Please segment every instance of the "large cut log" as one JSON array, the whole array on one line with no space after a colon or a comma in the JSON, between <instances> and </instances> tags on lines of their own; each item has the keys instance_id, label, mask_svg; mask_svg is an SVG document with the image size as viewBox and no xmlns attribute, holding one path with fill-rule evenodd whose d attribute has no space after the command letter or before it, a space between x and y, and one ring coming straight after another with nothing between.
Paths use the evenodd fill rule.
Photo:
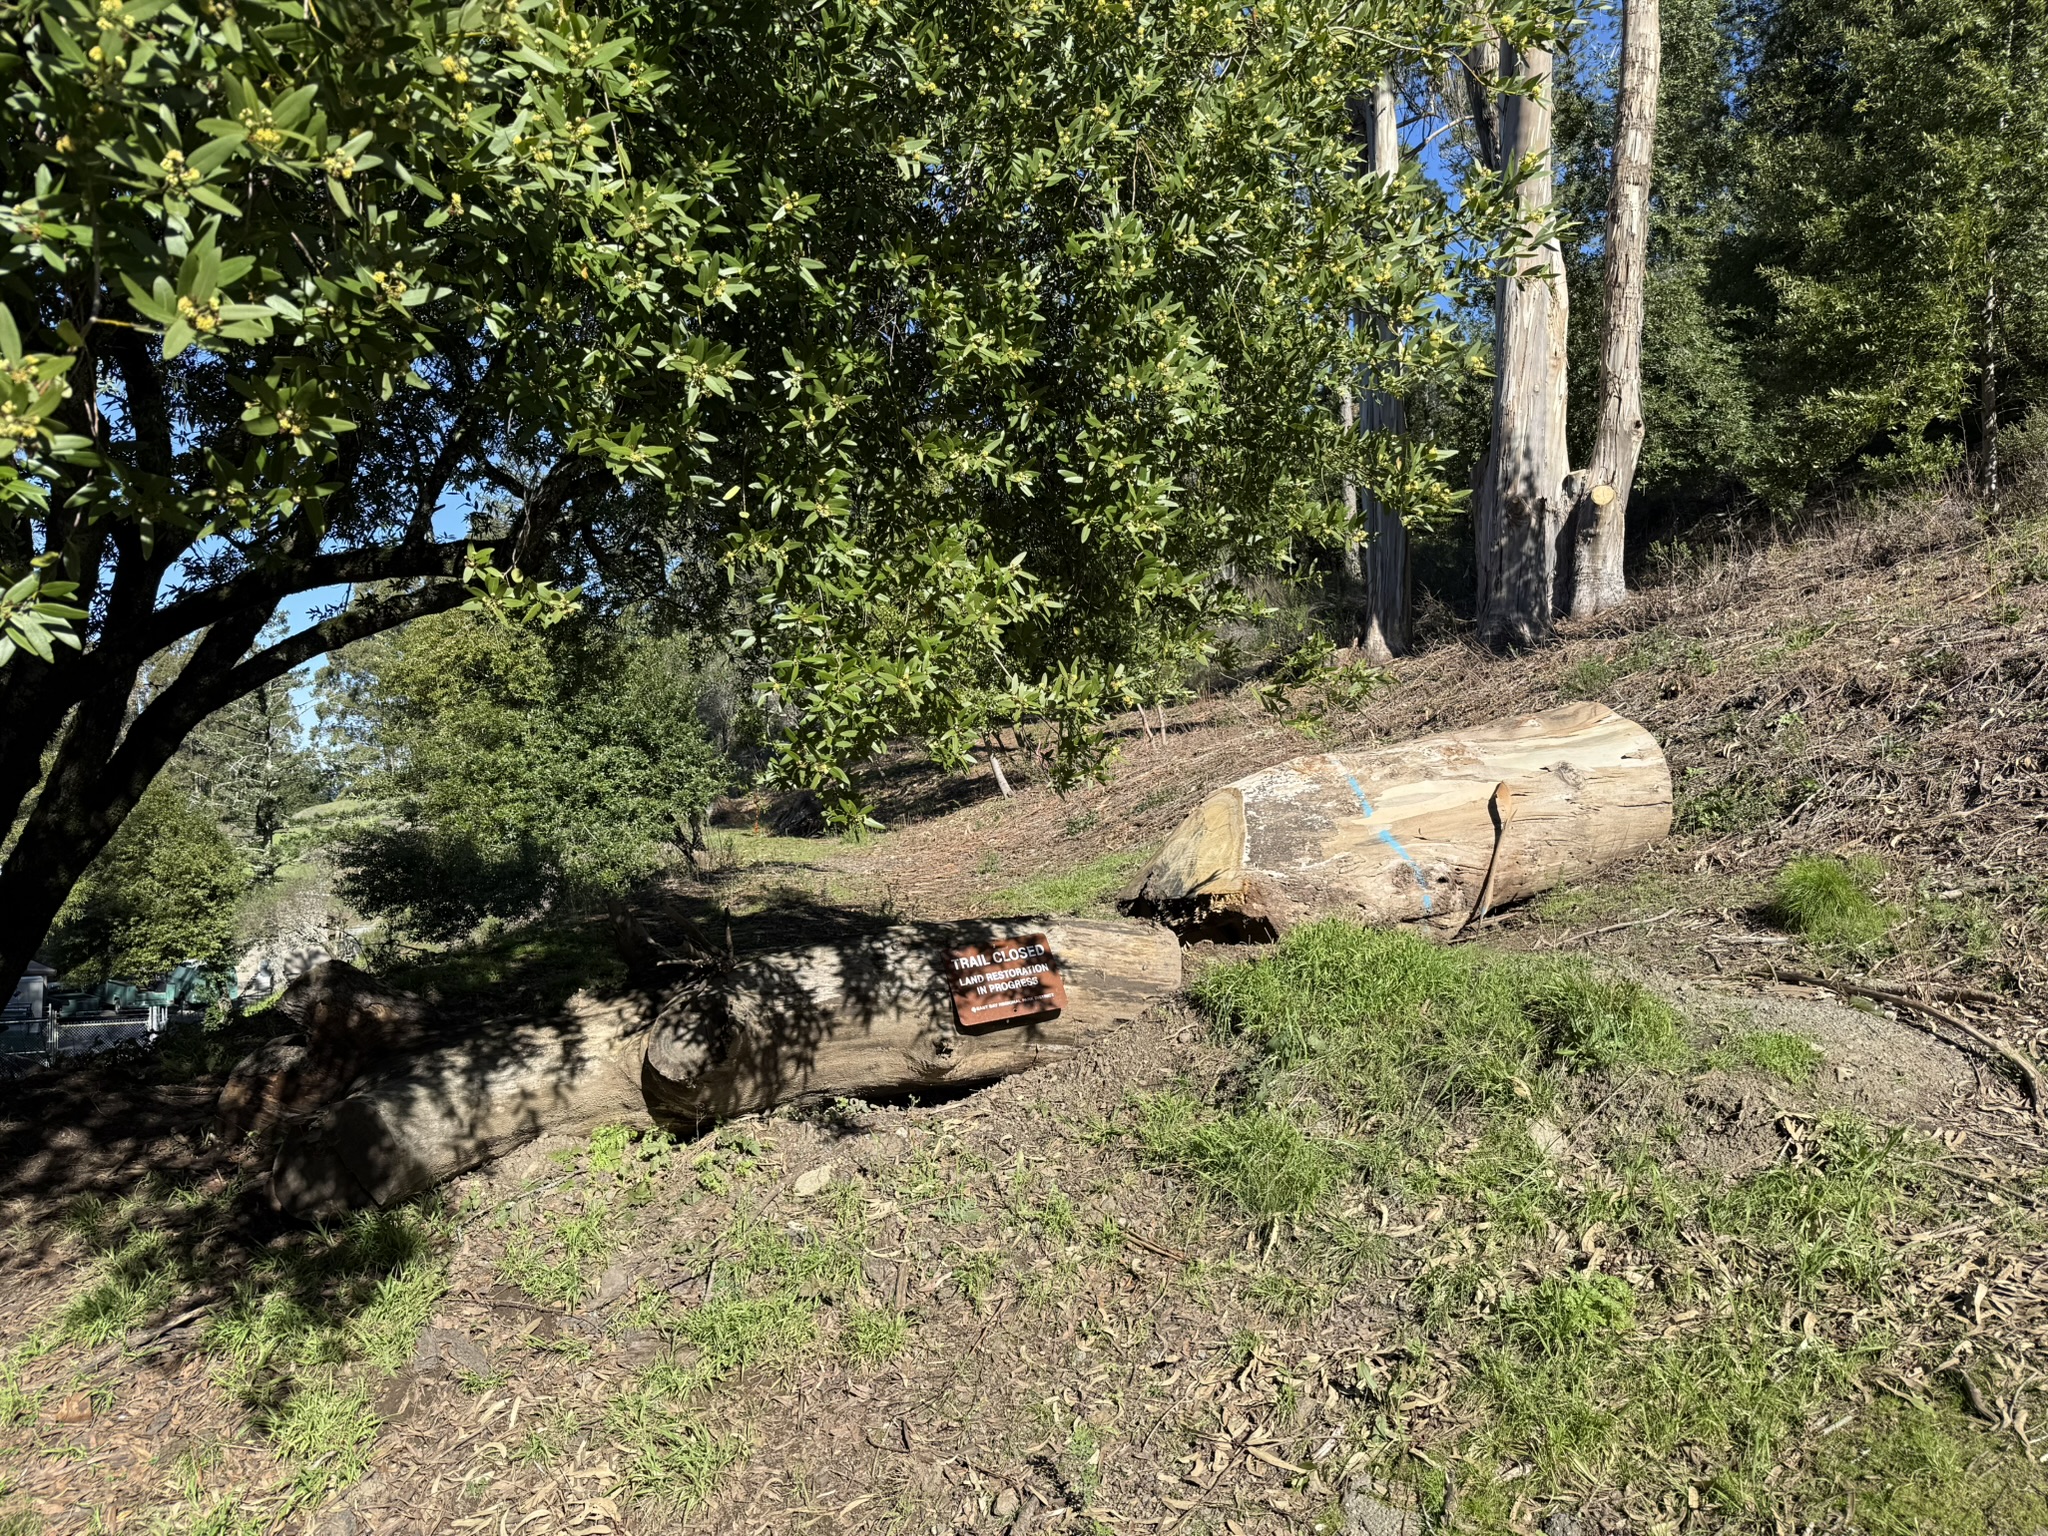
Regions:
<instances>
[{"instance_id":1,"label":"large cut log","mask_svg":"<svg viewBox=\"0 0 2048 1536\"><path fill-rule=\"evenodd\" d=\"M291 983L275 1006L274 1014L299 1032L272 1039L236 1065L217 1100L221 1133L231 1144L247 1138L265 1141L286 1117L309 1113L337 1099L375 1059L418 1046L425 1039L429 1011L419 998L389 990L365 972L344 962L328 959L315 964Z\"/></svg>"},{"instance_id":2,"label":"large cut log","mask_svg":"<svg viewBox=\"0 0 2048 1536\"><path fill-rule=\"evenodd\" d=\"M647 1115L640 1094L640 1059L654 1009L648 1000L601 1003L581 994L567 1003L564 1018L499 1025L411 1057L393 1074L372 1081L313 1115L286 1126L269 1175L271 1199L280 1210L315 1219L366 1205L391 1206L548 1131L580 1133L609 1121L644 1121Z\"/></svg>"},{"instance_id":3,"label":"large cut log","mask_svg":"<svg viewBox=\"0 0 2048 1536\"><path fill-rule=\"evenodd\" d=\"M1411 742L1300 757L1239 780L1203 800L1124 895L1125 911L1162 918L1191 936L1250 937L1276 933L1309 916L1342 912L1375 924L1428 920L1449 929L1500 904L1535 894L1640 850L1668 833L1673 800L1670 772L1658 744L1643 728L1598 704L1580 703Z\"/></svg>"},{"instance_id":4,"label":"large cut log","mask_svg":"<svg viewBox=\"0 0 2048 1536\"><path fill-rule=\"evenodd\" d=\"M1057 1059L1118 1022L1133 1019L1180 989L1182 957L1173 933L1150 922L1042 918L955 924L901 924L799 949L742 958L728 970L669 996L648 1040L642 1085L648 1109L659 1122L689 1131L709 1121L815 1095L877 1099L970 1087ZM1034 1016L962 1025L955 1005L950 956L969 949L1002 956L1036 934L1046 938L1064 985L1064 1003Z\"/></svg>"}]
</instances>

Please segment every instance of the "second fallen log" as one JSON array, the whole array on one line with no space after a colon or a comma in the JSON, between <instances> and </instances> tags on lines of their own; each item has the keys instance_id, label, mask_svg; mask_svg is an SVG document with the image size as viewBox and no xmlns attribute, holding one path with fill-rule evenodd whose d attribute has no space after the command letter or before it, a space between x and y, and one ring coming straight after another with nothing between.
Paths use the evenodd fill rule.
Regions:
<instances>
[{"instance_id":1,"label":"second fallen log","mask_svg":"<svg viewBox=\"0 0 2048 1536\"><path fill-rule=\"evenodd\" d=\"M1601 705L1580 703L1402 743L1299 757L1227 785L1198 805L1123 898L1126 912L1161 918L1193 936L1259 937L1319 914L1346 913L1372 924L1426 920L1450 930L1490 907L1542 892L1647 847L1669 831L1672 781L1662 750L1645 729Z\"/></svg>"},{"instance_id":2,"label":"second fallen log","mask_svg":"<svg viewBox=\"0 0 2048 1536\"><path fill-rule=\"evenodd\" d=\"M707 1122L806 1097L877 1097L932 1093L977 1085L1059 1058L1116 1023L1133 1019L1180 988L1182 956L1172 932L1148 922L1040 918L947 924L903 923L802 948L753 956L668 996L648 1040L642 1083L646 1105L657 1121L688 1132ZM1057 963L1061 995L1032 1010L956 1002L948 980L951 958L969 952L1002 957L1042 936ZM976 1022L962 1025L961 1016L979 1009Z\"/></svg>"}]
</instances>

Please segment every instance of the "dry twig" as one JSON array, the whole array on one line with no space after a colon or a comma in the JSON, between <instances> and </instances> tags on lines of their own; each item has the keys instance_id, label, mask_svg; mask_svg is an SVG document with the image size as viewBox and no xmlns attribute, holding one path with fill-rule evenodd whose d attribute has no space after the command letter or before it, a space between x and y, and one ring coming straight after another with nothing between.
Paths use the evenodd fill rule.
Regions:
<instances>
[{"instance_id":1,"label":"dry twig","mask_svg":"<svg viewBox=\"0 0 2048 1536\"><path fill-rule=\"evenodd\" d=\"M1858 997L1888 1003L1905 1012L1916 1013L1951 1028L2012 1067L2025 1083L2037 1120L2044 1119L2044 1090L2039 1067L2027 1056L1942 1009L1898 991L1786 969L1773 969L1774 978L1796 984L1819 986L1843 996ZM1924 1032L1936 1034L1933 1029L1922 1023Z\"/></svg>"}]
</instances>

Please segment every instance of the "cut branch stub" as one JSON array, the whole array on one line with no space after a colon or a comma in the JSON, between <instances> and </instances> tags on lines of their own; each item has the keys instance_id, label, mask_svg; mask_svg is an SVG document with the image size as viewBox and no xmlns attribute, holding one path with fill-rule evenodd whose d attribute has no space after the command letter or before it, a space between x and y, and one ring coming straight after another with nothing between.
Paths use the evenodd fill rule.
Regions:
<instances>
[{"instance_id":1,"label":"cut branch stub","mask_svg":"<svg viewBox=\"0 0 2048 1536\"><path fill-rule=\"evenodd\" d=\"M1453 929L1483 901L1493 906L1527 897L1638 851L1669 832L1672 782L1661 748L1643 728L1600 705L1582 703L1399 744L1296 758L1219 790L1194 810L1125 895L1124 909L1206 937L1259 937L1321 913L1350 913L1371 924L1428 920Z\"/></svg>"},{"instance_id":2,"label":"cut branch stub","mask_svg":"<svg viewBox=\"0 0 2048 1536\"><path fill-rule=\"evenodd\" d=\"M1178 990L1182 979L1178 942L1170 931L1148 922L1029 918L956 924L900 924L799 949L751 956L668 996L648 1042L642 1084L647 1107L658 1122L688 1131L708 1122L806 1097L887 1098L974 1086L1054 1060L1118 1022L1134 1019ZM959 948L998 945L1044 934L1060 964L1066 1004L1044 1016L963 1028L947 982L947 956Z\"/></svg>"}]
</instances>

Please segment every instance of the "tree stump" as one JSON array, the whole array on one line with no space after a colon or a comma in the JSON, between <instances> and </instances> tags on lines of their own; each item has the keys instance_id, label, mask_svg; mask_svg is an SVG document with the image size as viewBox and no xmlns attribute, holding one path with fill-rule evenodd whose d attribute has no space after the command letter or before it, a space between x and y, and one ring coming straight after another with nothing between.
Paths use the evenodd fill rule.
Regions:
<instances>
[{"instance_id":1,"label":"tree stump","mask_svg":"<svg viewBox=\"0 0 2048 1536\"><path fill-rule=\"evenodd\" d=\"M1181 956L1173 933L1149 922L1041 918L953 924L905 923L804 948L752 956L669 996L648 1039L642 1082L646 1106L658 1122L689 1132L710 1121L808 1097L882 1098L972 1087L1059 1058L1117 1023L1136 1018L1181 987ZM950 953L965 948L1000 949L1032 935L1044 935L1061 966L1065 1004L1032 1017L961 1026L948 983Z\"/></svg>"},{"instance_id":2,"label":"tree stump","mask_svg":"<svg viewBox=\"0 0 2048 1536\"><path fill-rule=\"evenodd\" d=\"M1642 727L1595 703L1576 704L1404 743L1299 757L1219 789L1196 808L1124 895L1124 911L1161 918L1192 938L1268 938L1309 917L1340 912L1374 924L1427 921L1450 930L1502 903L1533 895L1636 852L1668 834L1672 808L1671 774L1659 746Z\"/></svg>"}]
</instances>

